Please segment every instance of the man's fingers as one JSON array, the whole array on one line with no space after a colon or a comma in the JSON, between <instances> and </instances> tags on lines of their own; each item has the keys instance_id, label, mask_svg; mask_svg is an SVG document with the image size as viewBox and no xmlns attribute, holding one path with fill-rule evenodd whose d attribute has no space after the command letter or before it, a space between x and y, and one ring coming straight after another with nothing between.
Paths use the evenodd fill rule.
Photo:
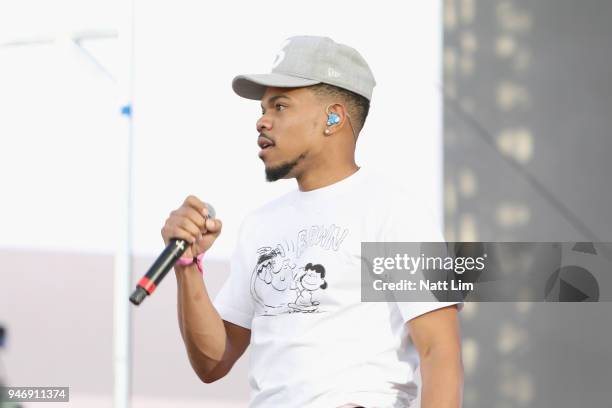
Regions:
<instances>
[{"instance_id":1,"label":"man's fingers","mask_svg":"<svg viewBox=\"0 0 612 408\"><path fill-rule=\"evenodd\" d=\"M194 224L203 232L205 225L205 218L203 214L197 210L191 207L183 206L176 213L180 215L185 218L186 218Z\"/></svg>"},{"instance_id":2,"label":"man's fingers","mask_svg":"<svg viewBox=\"0 0 612 408\"><path fill-rule=\"evenodd\" d=\"M183 218L179 224L177 226L188 231L190 233L191 233L194 239L201 235L202 232L200 228L190 220L186 218Z\"/></svg>"},{"instance_id":3,"label":"man's fingers","mask_svg":"<svg viewBox=\"0 0 612 408\"><path fill-rule=\"evenodd\" d=\"M212 219L208 218L206 221L206 229L211 233L217 233L217 234L221 231L222 227L222 223L220 219Z\"/></svg>"},{"instance_id":4,"label":"man's fingers","mask_svg":"<svg viewBox=\"0 0 612 408\"><path fill-rule=\"evenodd\" d=\"M194 234L190 231L186 229L179 226L167 227L169 232L167 240L173 239L181 239L191 243L195 242L195 238Z\"/></svg>"},{"instance_id":5,"label":"man's fingers","mask_svg":"<svg viewBox=\"0 0 612 408\"><path fill-rule=\"evenodd\" d=\"M190 195L185 199L184 203L185 205L190 207L197 211L199 213L203 215L208 213L208 209L205 203L195 196L194 195Z\"/></svg>"},{"instance_id":6,"label":"man's fingers","mask_svg":"<svg viewBox=\"0 0 612 408\"><path fill-rule=\"evenodd\" d=\"M209 209L209 205L203 201L192 195L191 195L186 198L182 207L186 207L194 209L198 214L204 217L208 217L210 213Z\"/></svg>"}]
</instances>

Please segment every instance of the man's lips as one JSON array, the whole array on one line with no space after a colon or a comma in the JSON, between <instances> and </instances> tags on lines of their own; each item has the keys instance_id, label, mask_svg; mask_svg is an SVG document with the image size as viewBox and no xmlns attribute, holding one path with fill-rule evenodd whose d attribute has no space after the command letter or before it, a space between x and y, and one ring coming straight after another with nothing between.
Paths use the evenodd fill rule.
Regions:
<instances>
[{"instance_id":1,"label":"man's lips","mask_svg":"<svg viewBox=\"0 0 612 408\"><path fill-rule=\"evenodd\" d=\"M269 138L265 136L261 135L260 135L257 141L258 146L261 148L259 155L260 158L263 158L264 153L275 146L275 143Z\"/></svg>"},{"instance_id":2,"label":"man's lips","mask_svg":"<svg viewBox=\"0 0 612 408\"><path fill-rule=\"evenodd\" d=\"M261 135L260 135L257 140L257 142L258 146L262 149L266 149L271 147L275 145L275 143L269 138L265 136Z\"/></svg>"}]
</instances>

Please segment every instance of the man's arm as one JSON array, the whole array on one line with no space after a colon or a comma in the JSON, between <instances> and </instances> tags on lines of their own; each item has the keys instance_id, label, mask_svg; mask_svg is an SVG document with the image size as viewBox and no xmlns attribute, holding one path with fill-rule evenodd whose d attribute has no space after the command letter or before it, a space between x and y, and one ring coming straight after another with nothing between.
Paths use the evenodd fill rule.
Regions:
<instances>
[{"instance_id":1,"label":"man's arm","mask_svg":"<svg viewBox=\"0 0 612 408\"><path fill-rule=\"evenodd\" d=\"M179 327L187 352L190 363L198 376L203 382L210 383L226 375L237 360L244 352L250 342L250 330L222 320L212 303L201 275L195 265L185 266L175 265L178 294L177 306ZM172 238L181 239L191 243L182 255L190 259L209 250L223 229L221 220L209 217L210 206L191 194L177 210L172 211L160 230L166 246Z\"/></svg>"},{"instance_id":2,"label":"man's arm","mask_svg":"<svg viewBox=\"0 0 612 408\"><path fill-rule=\"evenodd\" d=\"M250 330L223 320L215 309L209 296L201 275L194 265L186 267L175 266L178 292L178 320L181 333L187 352L190 363L198 376L204 383L211 383L225 376L234 364L247 348L250 342Z\"/></svg>"},{"instance_id":3,"label":"man's arm","mask_svg":"<svg viewBox=\"0 0 612 408\"><path fill-rule=\"evenodd\" d=\"M413 341L420 357L420 368L422 380L421 403L421 408L458 408L462 407L463 385L463 365L461 355L461 344L460 331L457 307L453 305L428 312L411 320L407 323Z\"/></svg>"}]
</instances>

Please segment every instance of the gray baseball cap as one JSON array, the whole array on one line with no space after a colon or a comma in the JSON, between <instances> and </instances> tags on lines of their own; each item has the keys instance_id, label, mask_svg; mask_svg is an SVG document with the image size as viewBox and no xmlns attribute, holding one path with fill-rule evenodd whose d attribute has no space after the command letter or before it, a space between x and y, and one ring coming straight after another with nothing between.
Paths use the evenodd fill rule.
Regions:
<instances>
[{"instance_id":1,"label":"gray baseball cap","mask_svg":"<svg viewBox=\"0 0 612 408\"><path fill-rule=\"evenodd\" d=\"M257 74L237 75L232 82L232 87L235 93L245 98L257 100L261 99L267 87L289 88L310 86L321 83L332 85L351 91L371 100L373 88L376 84L374 77L364 58L354 49L345 45L337 43L327 37L305 36L295 36L288 39L284 42L273 63L271 72L266 74Z\"/></svg>"}]
</instances>

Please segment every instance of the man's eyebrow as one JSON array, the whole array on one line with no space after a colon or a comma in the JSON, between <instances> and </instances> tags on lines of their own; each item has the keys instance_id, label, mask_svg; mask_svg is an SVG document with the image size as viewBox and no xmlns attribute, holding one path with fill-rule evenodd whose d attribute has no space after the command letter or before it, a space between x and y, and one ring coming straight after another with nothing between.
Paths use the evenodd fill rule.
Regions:
<instances>
[{"instance_id":1,"label":"man's eyebrow","mask_svg":"<svg viewBox=\"0 0 612 408\"><path fill-rule=\"evenodd\" d=\"M268 105L270 105L279 99L283 98L290 99L292 99L288 96L283 94L279 95L276 95L269 98L268 97L267 104ZM262 103L261 106L262 110L264 107L264 106Z\"/></svg>"}]
</instances>

